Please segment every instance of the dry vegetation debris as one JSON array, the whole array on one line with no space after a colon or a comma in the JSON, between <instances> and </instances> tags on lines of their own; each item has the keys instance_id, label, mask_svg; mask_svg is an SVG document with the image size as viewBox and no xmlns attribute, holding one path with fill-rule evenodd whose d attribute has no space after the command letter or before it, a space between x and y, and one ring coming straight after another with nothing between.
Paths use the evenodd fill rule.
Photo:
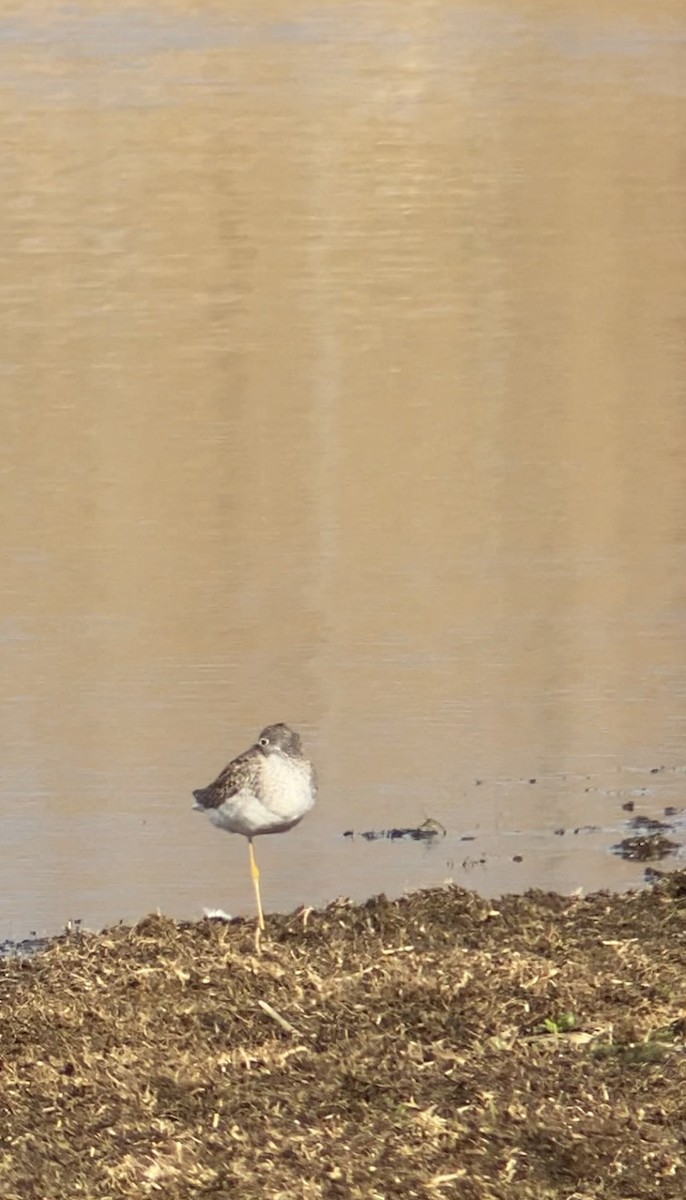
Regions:
<instances>
[{"instance_id":1,"label":"dry vegetation debris","mask_svg":"<svg viewBox=\"0 0 686 1200\"><path fill-rule=\"evenodd\" d=\"M89 1197L226 1197L295 1200L324 1197L458 1197L462 1200L682 1200L686 1193L686 872L639 893L572 898L535 892L491 902L456 887L424 892L389 903L382 896L358 907L341 901L322 912L268 918L269 940L256 956L251 922L179 924L157 915L132 927L63 937L32 959L0 961L0 1193L5 1200Z\"/></svg>"}]
</instances>

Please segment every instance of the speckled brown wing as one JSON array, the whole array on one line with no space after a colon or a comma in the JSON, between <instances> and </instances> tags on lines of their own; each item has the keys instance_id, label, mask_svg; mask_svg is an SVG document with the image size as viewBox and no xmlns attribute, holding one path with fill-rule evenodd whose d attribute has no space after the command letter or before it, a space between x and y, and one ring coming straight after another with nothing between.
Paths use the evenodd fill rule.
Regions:
<instances>
[{"instance_id":1,"label":"speckled brown wing","mask_svg":"<svg viewBox=\"0 0 686 1200\"><path fill-rule=\"evenodd\" d=\"M226 766L213 783L205 788L194 790L193 795L199 808L212 809L220 807L226 800L237 794L254 780L256 761L262 754L256 747L252 748L234 759Z\"/></svg>"}]
</instances>

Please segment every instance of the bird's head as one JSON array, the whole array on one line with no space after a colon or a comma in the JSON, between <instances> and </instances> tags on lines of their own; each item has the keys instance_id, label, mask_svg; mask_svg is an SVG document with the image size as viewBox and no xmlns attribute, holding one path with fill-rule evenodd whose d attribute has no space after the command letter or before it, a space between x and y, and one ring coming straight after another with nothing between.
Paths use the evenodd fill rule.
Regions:
<instances>
[{"instance_id":1,"label":"bird's head","mask_svg":"<svg viewBox=\"0 0 686 1200\"><path fill-rule=\"evenodd\" d=\"M299 735L284 723L278 723L264 728L257 739L257 746L265 754L281 751L286 754L296 756L301 754L301 741Z\"/></svg>"}]
</instances>

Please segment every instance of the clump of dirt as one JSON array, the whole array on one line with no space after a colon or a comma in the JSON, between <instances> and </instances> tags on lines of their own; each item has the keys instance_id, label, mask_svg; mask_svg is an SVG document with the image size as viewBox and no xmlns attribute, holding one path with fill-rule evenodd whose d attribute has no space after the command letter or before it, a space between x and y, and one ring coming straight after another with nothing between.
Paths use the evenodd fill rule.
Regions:
<instances>
[{"instance_id":1,"label":"clump of dirt","mask_svg":"<svg viewBox=\"0 0 686 1200\"><path fill-rule=\"evenodd\" d=\"M268 918L269 939L255 955L252 922L179 924L160 916L147 917L134 927L65 936L31 959L0 961L0 1193L5 1200L51 1200L66 1197L224 1197L308 1200L316 1198L458 1197L462 1200L621 1200L681 1200L686 1193L686 873L679 873L640 893L573 898L535 892L491 902L455 887L424 892L391 903L381 896L359 907L341 901L322 911Z\"/></svg>"}]
</instances>

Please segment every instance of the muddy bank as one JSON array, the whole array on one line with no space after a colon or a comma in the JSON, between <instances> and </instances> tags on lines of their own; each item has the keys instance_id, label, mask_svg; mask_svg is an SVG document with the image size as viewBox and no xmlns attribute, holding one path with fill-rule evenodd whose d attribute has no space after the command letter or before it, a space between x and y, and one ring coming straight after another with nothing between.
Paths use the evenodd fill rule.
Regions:
<instances>
[{"instance_id":1,"label":"muddy bank","mask_svg":"<svg viewBox=\"0 0 686 1200\"><path fill-rule=\"evenodd\" d=\"M642 893L574 899L539 893L492 902L456 888L426 892L391 903L378 898L362 906L335 904L323 912L268 918L269 941L256 956L251 922L178 924L158 916L96 935L75 932L32 958L0 961L0 1192L5 1200L72 1196L259 1197L457 1197L473 1200L681 1198L686 1194L686 873L679 873Z\"/></svg>"}]
</instances>

